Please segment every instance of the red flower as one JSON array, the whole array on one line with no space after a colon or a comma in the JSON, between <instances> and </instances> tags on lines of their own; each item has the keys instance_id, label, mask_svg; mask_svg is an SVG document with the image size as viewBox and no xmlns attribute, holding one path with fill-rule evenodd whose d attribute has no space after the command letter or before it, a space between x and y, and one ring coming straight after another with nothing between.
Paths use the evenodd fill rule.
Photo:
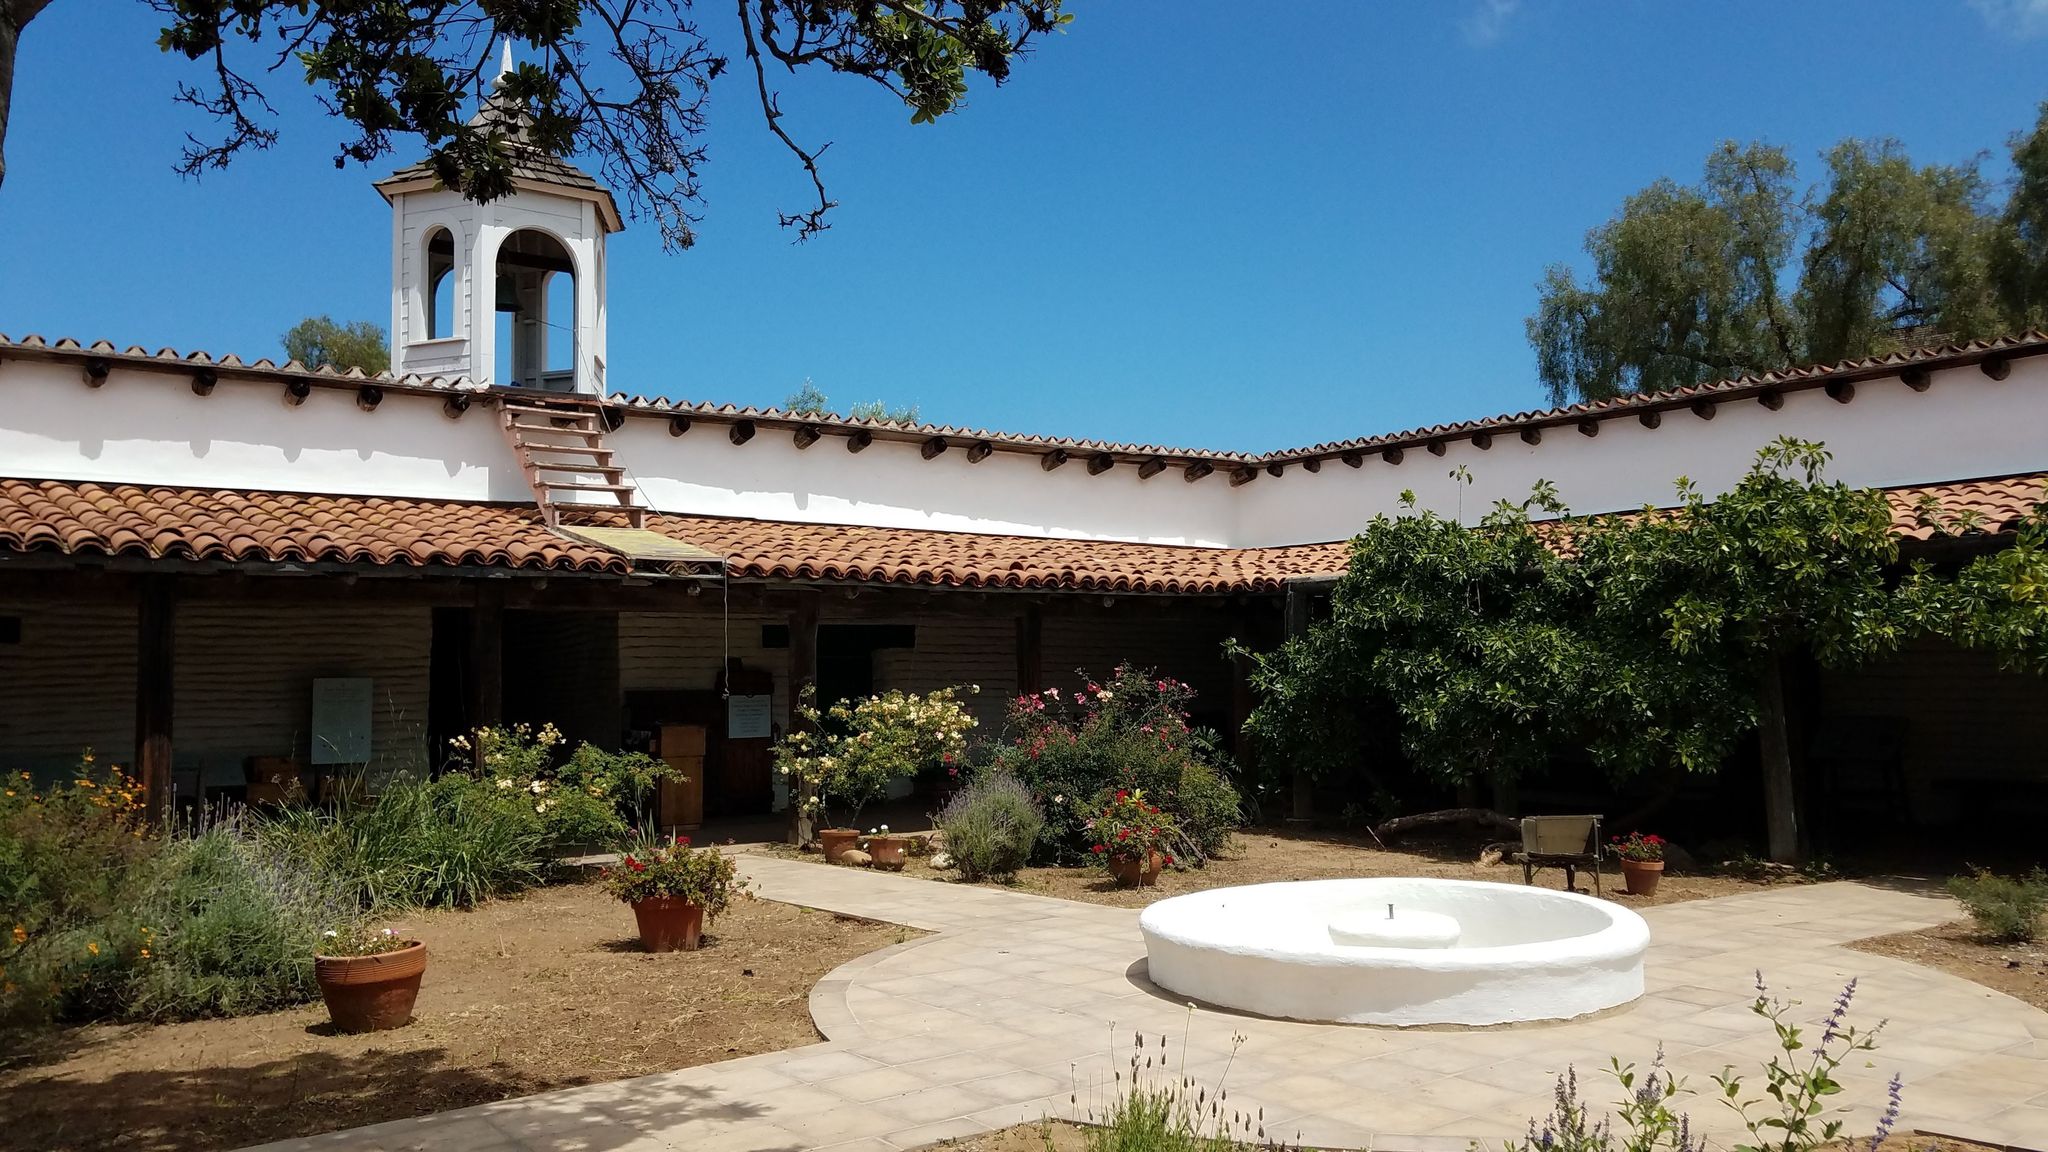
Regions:
<instances>
[{"instance_id":1,"label":"red flower","mask_svg":"<svg viewBox=\"0 0 2048 1152\"><path fill-rule=\"evenodd\" d=\"M1131 835L1131 830L1127 828L1119 830L1118 840L1128 840Z\"/></svg>"},{"instance_id":2,"label":"red flower","mask_svg":"<svg viewBox=\"0 0 2048 1152\"><path fill-rule=\"evenodd\" d=\"M1174 858L1170 855L1163 855L1163 861L1165 865L1172 865L1174 862Z\"/></svg>"},{"instance_id":3,"label":"red flower","mask_svg":"<svg viewBox=\"0 0 2048 1152\"><path fill-rule=\"evenodd\" d=\"M640 861L628 858L627 863L630 869L635 872L644 872L646 869L646 865Z\"/></svg>"},{"instance_id":4,"label":"red flower","mask_svg":"<svg viewBox=\"0 0 2048 1152\"><path fill-rule=\"evenodd\" d=\"M1665 842L1661 836L1654 834L1644 836L1645 841L1652 844L1662 844Z\"/></svg>"},{"instance_id":5,"label":"red flower","mask_svg":"<svg viewBox=\"0 0 2048 1152\"><path fill-rule=\"evenodd\" d=\"M1093 852L1098 853L1104 853L1107 849L1105 845L1101 844L1097 844L1093 846Z\"/></svg>"},{"instance_id":6,"label":"red flower","mask_svg":"<svg viewBox=\"0 0 2048 1152\"><path fill-rule=\"evenodd\" d=\"M1119 790L1116 794L1115 799L1120 802L1128 799L1129 793L1125 790Z\"/></svg>"}]
</instances>

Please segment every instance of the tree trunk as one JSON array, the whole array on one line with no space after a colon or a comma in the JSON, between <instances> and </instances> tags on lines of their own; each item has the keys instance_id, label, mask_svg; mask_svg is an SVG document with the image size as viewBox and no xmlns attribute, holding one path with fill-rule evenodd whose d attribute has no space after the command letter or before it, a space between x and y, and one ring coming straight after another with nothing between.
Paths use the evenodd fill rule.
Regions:
<instances>
[{"instance_id":1,"label":"tree trunk","mask_svg":"<svg viewBox=\"0 0 2048 1152\"><path fill-rule=\"evenodd\" d=\"M1787 709L1783 670L1785 659L1783 653L1773 652L1764 658L1759 684L1759 720L1760 758L1766 805L1768 853L1771 860L1781 863L1797 863L1800 855L1800 842L1787 716Z\"/></svg>"},{"instance_id":2,"label":"tree trunk","mask_svg":"<svg viewBox=\"0 0 2048 1152\"><path fill-rule=\"evenodd\" d=\"M1469 807L1447 809L1392 818L1372 828L1372 834L1383 840L1420 827L1457 823L1469 828L1484 826L1519 833L1521 824L1519 820L1489 809Z\"/></svg>"},{"instance_id":3,"label":"tree trunk","mask_svg":"<svg viewBox=\"0 0 2048 1152\"><path fill-rule=\"evenodd\" d=\"M20 33L51 0L0 0L0 185L4 185L6 168L4 147L11 107L11 91L15 69L15 59Z\"/></svg>"},{"instance_id":4,"label":"tree trunk","mask_svg":"<svg viewBox=\"0 0 2048 1152\"><path fill-rule=\"evenodd\" d=\"M820 604L816 595L804 595L790 614L788 622L790 634L788 686L790 713L786 731L810 730L810 725L795 714L806 687L815 687L817 668L817 643ZM788 841L799 848L816 840L816 814L809 809L813 789L801 780L791 779L788 791L789 808Z\"/></svg>"}]
</instances>

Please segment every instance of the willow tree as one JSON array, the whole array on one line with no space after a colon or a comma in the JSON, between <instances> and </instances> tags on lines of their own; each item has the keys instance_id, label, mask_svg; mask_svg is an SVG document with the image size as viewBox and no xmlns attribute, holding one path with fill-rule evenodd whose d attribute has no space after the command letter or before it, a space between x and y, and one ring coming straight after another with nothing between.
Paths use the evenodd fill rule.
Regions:
<instances>
[{"instance_id":1,"label":"willow tree","mask_svg":"<svg viewBox=\"0 0 2048 1152\"><path fill-rule=\"evenodd\" d=\"M730 69L759 109L766 130L793 156L811 187L806 205L780 215L800 240L825 229L832 207L819 166L827 142L804 142L786 126L775 79L809 69L871 82L908 107L912 123L929 123L962 107L975 74L1001 85L1032 41L1067 24L1061 0L732 0L728 22L698 22L691 0L151 0L166 21L158 44L199 67L199 79L181 86L178 99L217 119L223 130L210 140L190 136L178 168L189 175L218 168L279 138L263 86L281 69L297 70L347 128L334 162L371 163L393 151L395 137L419 137L440 180L481 203L512 191L513 153L503 132L472 121L468 114L498 81L498 41L505 37L528 44L534 57L503 78L508 92L534 110L528 139L550 155L587 155L633 216L651 216L670 248L686 248L695 240L712 84ZM0 0L0 142L4 142L17 43L25 27L54 0Z\"/></svg>"}]
</instances>

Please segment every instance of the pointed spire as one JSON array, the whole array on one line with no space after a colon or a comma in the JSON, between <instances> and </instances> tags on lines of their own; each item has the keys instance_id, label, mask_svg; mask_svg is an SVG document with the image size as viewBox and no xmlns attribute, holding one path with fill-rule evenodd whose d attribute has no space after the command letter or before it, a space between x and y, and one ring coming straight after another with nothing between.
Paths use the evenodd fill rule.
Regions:
<instances>
[{"instance_id":1,"label":"pointed spire","mask_svg":"<svg viewBox=\"0 0 2048 1152\"><path fill-rule=\"evenodd\" d=\"M501 82L505 76L513 70L512 44L509 35L504 39L500 66L496 79Z\"/></svg>"}]
</instances>

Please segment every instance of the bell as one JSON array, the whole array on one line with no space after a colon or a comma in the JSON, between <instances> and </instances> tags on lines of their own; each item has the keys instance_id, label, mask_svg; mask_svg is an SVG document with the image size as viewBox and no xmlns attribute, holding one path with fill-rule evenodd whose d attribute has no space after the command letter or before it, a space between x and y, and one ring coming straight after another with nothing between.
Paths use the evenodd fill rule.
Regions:
<instances>
[{"instance_id":1,"label":"bell","mask_svg":"<svg viewBox=\"0 0 2048 1152\"><path fill-rule=\"evenodd\" d=\"M510 273L500 273L496 276L495 301L495 311L516 313L522 311L515 278Z\"/></svg>"}]
</instances>

